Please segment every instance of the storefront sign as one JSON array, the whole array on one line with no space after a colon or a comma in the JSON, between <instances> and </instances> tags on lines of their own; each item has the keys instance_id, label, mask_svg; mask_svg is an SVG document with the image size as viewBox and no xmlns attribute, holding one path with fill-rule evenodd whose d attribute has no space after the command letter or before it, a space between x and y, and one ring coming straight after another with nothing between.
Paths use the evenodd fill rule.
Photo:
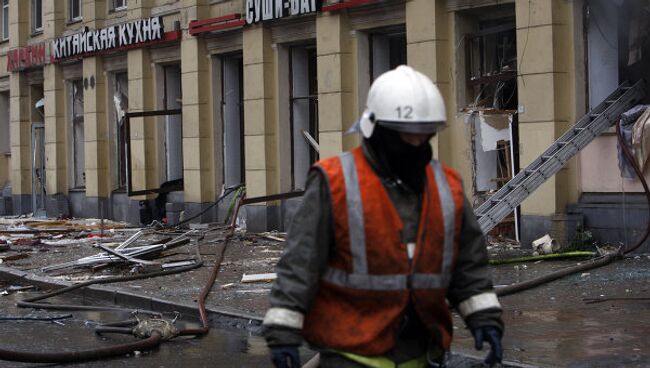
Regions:
<instances>
[{"instance_id":1,"label":"storefront sign","mask_svg":"<svg viewBox=\"0 0 650 368\"><path fill-rule=\"evenodd\" d=\"M252 24L264 21L283 18L283 17L299 15L311 13L319 11L322 7L323 0L246 0L245 11L247 24Z\"/></svg>"},{"instance_id":2,"label":"storefront sign","mask_svg":"<svg viewBox=\"0 0 650 368\"><path fill-rule=\"evenodd\" d=\"M31 67L44 65L50 62L49 48L47 43L40 43L38 44L32 45L25 47L16 48L7 52L7 72L13 72L23 70Z\"/></svg>"},{"instance_id":3,"label":"storefront sign","mask_svg":"<svg viewBox=\"0 0 650 368\"><path fill-rule=\"evenodd\" d=\"M97 30L90 30L87 28L83 31L79 33L54 40L52 44L53 60L58 60L86 54L90 54L145 43L152 41L162 40L165 36L161 17L153 17L151 18L138 20L123 24Z\"/></svg>"}]
</instances>

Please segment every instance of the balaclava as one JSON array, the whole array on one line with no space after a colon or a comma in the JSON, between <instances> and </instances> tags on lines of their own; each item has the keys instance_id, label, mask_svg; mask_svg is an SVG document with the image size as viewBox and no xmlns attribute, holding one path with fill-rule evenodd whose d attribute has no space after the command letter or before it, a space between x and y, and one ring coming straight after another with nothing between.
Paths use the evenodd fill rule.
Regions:
<instances>
[{"instance_id":1,"label":"balaclava","mask_svg":"<svg viewBox=\"0 0 650 368\"><path fill-rule=\"evenodd\" d=\"M425 166L429 164L432 158L432 150L428 141L418 146L414 146L402 140L398 131L383 127L379 124L376 124L372 136L365 139L371 148L382 169L386 170L388 174L394 176L402 181L411 189L417 193L422 193L426 179Z\"/></svg>"}]
</instances>

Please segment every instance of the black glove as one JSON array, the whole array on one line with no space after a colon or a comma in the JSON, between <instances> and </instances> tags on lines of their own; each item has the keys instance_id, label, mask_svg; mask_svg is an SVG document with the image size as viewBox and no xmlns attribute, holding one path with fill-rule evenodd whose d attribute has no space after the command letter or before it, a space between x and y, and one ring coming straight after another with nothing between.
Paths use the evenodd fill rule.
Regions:
<instances>
[{"instance_id":1,"label":"black glove","mask_svg":"<svg viewBox=\"0 0 650 368\"><path fill-rule=\"evenodd\" d=\"M473 329L472 332L475 342L475 348L478 350L482 350L484 341L486 341L490 344L491 348L490 352L486 358L485 363L491 366L497 363L502 363L503 351L501 340L501 334L500 330L493 326L484 326Z\"/></svg>"},{"instance_id":2,"label":"black glove","mask_svg":"<svg viewBox=\"0 0 650 368\"><path fill-rule=\"evenodd\" d=\"M298 345L281 345L270 347L272 355L272 362L276 368L301 368L300 359L298 349Z\"/></svg>"}]
</instances>

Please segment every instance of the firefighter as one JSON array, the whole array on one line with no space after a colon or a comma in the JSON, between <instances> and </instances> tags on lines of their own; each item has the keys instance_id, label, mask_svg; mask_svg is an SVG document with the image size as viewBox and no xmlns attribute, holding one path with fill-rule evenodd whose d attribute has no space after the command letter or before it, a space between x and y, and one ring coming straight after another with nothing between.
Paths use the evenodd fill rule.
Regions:
<instances>
[{"instance_id":1,"label":"firefighter","mask_svg":"<svg viewBox=\"0 0 650 368\"><path fill-rule=\"evenodd\" d=\"M453 170L433 159L429 140L446 125L446 112L441 94L429 78L408 66L400 66L377 77L370 89L365 110L357 124L363 137L361 146L337 156L318 161L310 171L303 201L291 224L285 250L277 266L277 278L271 292L271 307L264 317L263 332L271 351L273 364L279 368L300 366L298 348L304 340L320 353L320 367L443 367L452 338L452 319L449 307L457 309L474 336L476 348L480 350L485 340L492 347L485 362L492 365L502 360L501 338L503 333L501 308L488 275L486 241L469 203L464 195L460 176Z\"/></svg>"}]
</instances>

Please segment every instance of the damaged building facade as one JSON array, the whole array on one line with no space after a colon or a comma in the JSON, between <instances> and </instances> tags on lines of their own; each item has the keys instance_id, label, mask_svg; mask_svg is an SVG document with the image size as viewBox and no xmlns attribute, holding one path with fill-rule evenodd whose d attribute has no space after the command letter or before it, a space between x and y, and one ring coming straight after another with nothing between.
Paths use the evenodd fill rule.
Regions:
<instances>
[{"instance_id":1,"label":"damaged building facade","mask_svg":"<svg viewBox=\"0 0 650 368\"><path fill-rule=\"evenodd\" d=\"M273 1L227 0L184 0L24 1L30 6L18 7L18 0L2 0L0 55L0 214L36 213L109 218L140 223L142 210L150 212L150 218L188 216L201 212L218 198L224 188L244 183L249 197L303 190L307 173L312 162L359 145L359 137L345 133L361 113L371 81L385 71L405 62L428 75L439 86L447 104L449 127L432 141L436 157L461 172L469 199L478 206L554 142L560 135L625 80L637 81L650 69L646 43L648 3L640 0L406 0L295 0ZM621 178L616 154L616 137L613 130L596 139L534 193L493 231L509 238L519 237L524 244L546 233L568 242L580 224L604 241L622 241L643 231L644 205L638 180ZM285 228L300 198L246 207L248 228ZM227 201L202 215L202 221L221 220L229 205ZM154 22L160 25L160 35L151 30Z\"/></svg>"}]
</instances>

